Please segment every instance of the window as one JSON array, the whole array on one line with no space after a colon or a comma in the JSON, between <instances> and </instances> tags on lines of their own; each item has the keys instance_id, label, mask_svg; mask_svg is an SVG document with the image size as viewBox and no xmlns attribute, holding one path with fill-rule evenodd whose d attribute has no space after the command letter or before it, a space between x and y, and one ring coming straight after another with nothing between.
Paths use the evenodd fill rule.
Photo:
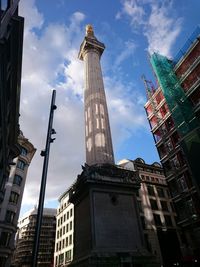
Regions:
<instances>
[{"instance_id":1,"label":"window","mask_svg":"<svg viewBox=\"0 0 200 267\"><path fill-rule=\"evenodd\" d=\"M71 260L71 250L70 250L66 252L65 255L65 263L66 263Z\"/></svg>"},{"instance_id":2,"label":"window","mask_svg":"<svg viewBox=\"0 0 200 267\"><path fill-rule=\"evenodd\" d=\"M66 237L66 246L68 246L68 237Z\"/></svg>"},{"instance_id":3,"label":"window","mask_svg":"<svg viewBox=\"0 0 200 267\"><path fill-rule=\"evenodd\" d=\"M8 210L7 210L5 218L5 221L9 223L13 223L15 215L15 212Z\"/></svg>"},{"instance_id":4,"label":"window","mask_svg":"<svg viewBox=\"0 0 200 267\"><path fill-rule=\"evenodd\" d=\"M22 177L18 175L15 175L14 177L13 184L20 186L22 182Z\"/></svg>"},{"instance_id":5,"label":"window","mask_svg":"<svg viewBox=\"0 0 200 267\"><path fill-rule=\"evenodd\" d=\"M69 245L73 244L72 243L72 235L70 235L69 238Z\"/></svg>"},{"instance_id":6,"label":"window","mask_svg":"<svg viewBox=\"0 0 200 267\"><path fill-rule=\"evenodd\" d=\"M176 155L175 158L174 156L171 160L171 165L176 169L177 169L181 166L180 165L179 161Z\"/></svg>"},{"instance_id":7,"label":"window","mask_svg":"<svg viewBox=\"0 0 200 267\"><path fill-rule=\"evenodd\" d=\"M21 148L21 155L26 156L28 152L26 148L22 147Z\"/></svg>"},{"instance_id":8,"label":"window","mask_svg":"<svg viewBox=\"0 0 200 267\"><path fill-rule=\"evenodd\" d=\"M180 177L177 181L178 187L180 191L181 192L188 189L184 176Z\"/></svg>"},{"instance_id":9,"label":"window","mask_svg":"<svg viewBox=\"0 0 200 267\"><path fill-rule=\"evenodd\" d=\"M67 219L69 219L69 212L67 212Z\"/></svg>"},{"instance_id":10,"label":"window","mask_svg":"<svg viewBox=\"0 0 200 267\"><path fill-rule=\"evenodd\" d=\"M15 192L11 191L9 202L16 204L17 204L19 196L20 195Z\"/></svg>"},{"instance_id":11,"label":"window","mask_svg":"<svg viewBox=\"0 0 200 267\"><path fill-rule=\"evenodd\" d=\"M70 209L70 217L72 217L72 209Z\"/></svg>"},{"instance_id":12,"label":"window","mask_svg":"<svg viewBox=\"0 0 200 267\"><path fill-rule=\"evenodd\" d=\"M157 186L157 192L159 197L164 198L165 196L164 189L162 188L158 188Z\"/></svg>"},{"instance_id":13,"label":"window","mask_svg":"<svg viewBox=\"0 0 200 267\"><path fill-rule=\"evenodd\" d=\"M63 239L62 244L62 248L66 247L65 246L65 239Z\"/></svg>"},{"instance_id":14,"label":"window","mask_svg":"<svg viewBox=\"0 0 200 267\"><path fill-rule=\"evenodd\" d=\"M7 232L1 232L0 239L0 246L3 246L7 247L9 245L11 234Z\"/></svg>"},{"instance_id":15,"label":"window","mask_svg":"<svg viewBox=\"0 0 200 267\"><path fill-rule=\"evenodd\" d=\"M72 230L72 221L70 221L70 230Z\"/></svg>"},{"instance_id":16,"label":"window","mask_svg":"<svg viewBox=\"0 0 200 267\"><path fill-rule=\"evenodd\" d=\"M66 214L64 214L64 223L66 220ZM66 203L65 202L65 204L66 204Z\"/></svg>"},{"instance_id":17,"label":"window","mask_svg":"<svg viewBox=\"0 0 200 267\"><path fill-rule=\"evenodd\" d=\"M165 218L165 222L166 226L173 226L171 216L165 215L164 218Z\"/></svg>"},{"instance_id":18,"label":"window","mask_svg":"<svg viewBox=\"0 0 200 267\"><path fill-rule=\"evenodd\" d=\"M162 221L161 223L160 215L156 214L153 214L154 219L156 227L157 226L162 226Z\"/></svg>"},{"instance_id":19,"label":"window","mask_svg":"<svg viewBox=\"0 0 200 267\"><path fill-rule=\"evenodd\" d=\"M17 164L17 168L18 168L22 170L24 170L26 164L24 164L26 163L20 160L18 160Z\"/></svg>"},{"instance_id":20,"label":"window","mask_svg":"<svg viewBox=\"0 0 200 267\"><path fill-rule=\"evenodd\" d=\"M162 210L165 211L169 211L168 206L166 201L161 201Z\"/></svg>"},{"instance_id":21,"label":"window","mask_svg":"<svg viewBox=\"0 0 200 267\"><path fill-rule=\"evenodd\" d=\"M59 255L59 263L60 265L63 264L64 258L64 253L63 253Z\"/></svg>"},{"instance_id":22,"label":"window","mask_svg":"<svg viewBox=\"0 0 200 267\"><path fill-rule=\"evenodd\" d=\"M150 199L151 206L153 210L158 210L158 208L157 201L152 199Z\"/></svg>"},{"instance_id":23,"label":"window","mask_svg":"<svg viewBox=\"0 0 200 267\"><path fill-rule=\"evenodd\" d=\"M151 185L147 186L148 193L150 196L154 196L155 194L154 195L154 190L153 186L149 186Z\"/></svg>"},{"instance_id":24,"label":"window","mask_svg":"<svg viewBox=\"0 0 200 267\"><path fill-rule=\"evenodd\" d=\"M171 117L169 117L166 121L166 127L169 132L173 127L174 125L174 123Z\"/></svg>"},{"instance_id":25,"label":"window","mask_svg":"<svg viewBox=\"0 0 200 267\"><path fill-rule=\"evenodd\" d=\"M65 225L63 228L63 236L65 233Z\"/></svg>"},{"instance_id":26,"label":"window","mask_svg":"<svg viewBox=\"0 0 200 267\"><path fill-rule=\"evenodd\" d=\"M171 140L167 140L166 143L166 147L168 150L169 151L173 150L173 146Z\"/></svg>"},{"instance_id":27,"label":"window","mask_svg":"<svg viewBox=\"0 0 200 267\"><path fill-rule=\"evenodd\" d=\"M57 231L57 238L59 238L59 231Z\"/></svg>"}]
</instances>

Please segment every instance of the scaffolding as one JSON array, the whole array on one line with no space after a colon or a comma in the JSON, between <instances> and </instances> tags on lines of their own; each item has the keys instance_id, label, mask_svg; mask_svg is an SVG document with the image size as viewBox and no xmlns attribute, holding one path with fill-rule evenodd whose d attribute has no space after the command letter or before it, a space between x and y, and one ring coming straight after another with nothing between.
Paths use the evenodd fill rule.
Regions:
<instances>
[{"instance_id":1,"label":"scaffolding","mask_svg":"<svg viewBox=\"0 0 200 267\"><path fill-rule=\"evenodd\" d=\"M151 57L150 61L151 61L152 66L157 77L165 98L168 106L171 112L176 128L181 137L185 136L193 130L199 127L199 123L195 116L193 109L191 104L185 95L184 90L183 90L179 81L173 69L173 63L168 58L157 53L154 53Z\"/></svg>"}]
</instances>

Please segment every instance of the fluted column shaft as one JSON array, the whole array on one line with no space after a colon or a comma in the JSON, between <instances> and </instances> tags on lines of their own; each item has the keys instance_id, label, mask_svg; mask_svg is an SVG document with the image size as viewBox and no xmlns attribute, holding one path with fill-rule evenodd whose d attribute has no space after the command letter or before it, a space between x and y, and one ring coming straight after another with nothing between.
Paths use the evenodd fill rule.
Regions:
<instances>
[{"instance_id":1,"label":"fluted column shaft","mask_svg":"<svg viewBox=\"0 0 200 267\"><path fill-rule=\"evenodd\" d=\"M105 93L100 62L100 57L103 51L104 47L99 49L98 45L97 47L98 42L95 37L95 43L91 45L87 45L82 44L81 58L84 62L85 79L84 92L84 99L85 121L85 131L86 153L86 162L88 165L99 164L103 164L107 163L114 164L114 159L112 143L110 127L107 106ZM100 41L99 44L104 45Z\"/></svg>"}]
</instances>

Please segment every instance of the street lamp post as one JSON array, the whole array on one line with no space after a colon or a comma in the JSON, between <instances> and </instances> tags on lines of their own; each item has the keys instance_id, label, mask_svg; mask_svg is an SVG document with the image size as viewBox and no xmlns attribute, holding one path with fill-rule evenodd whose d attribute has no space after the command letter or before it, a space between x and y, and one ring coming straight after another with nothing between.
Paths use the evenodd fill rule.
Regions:
<instances>
[{"instance_id":1,"label":"street lamp post","mask_svg":"<svg viewBox=\"0 0 200 267\"><path fill-rule=\"evenodd\" d=\"M34 241L32 259L32 267L37 267L37 262L39 246L40 237L40 233L42 221L43 210L45 193L47 176L48 164L49 159L50 145L55 139L56 138L52 138L52 134L56 134L55 130L52 128L54 111L57 108L55 104L56 92L56 90L53 90L51 102L50 112L49 119L48 127L45 150L41 151L41 156L44 156L43 169L41 183L39 201L38 207L36 224L35 231Z\"/></svg>"}]
</instances>

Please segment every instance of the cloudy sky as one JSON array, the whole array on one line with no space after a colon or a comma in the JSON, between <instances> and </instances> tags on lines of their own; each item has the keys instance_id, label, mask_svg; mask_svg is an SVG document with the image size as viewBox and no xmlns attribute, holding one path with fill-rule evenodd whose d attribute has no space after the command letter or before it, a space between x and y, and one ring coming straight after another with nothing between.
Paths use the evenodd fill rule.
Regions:
<instances>
[{"instance_id":1,"label":"cloudy sky","mask_svg":"<svg viewBox=\"0 0 200 267\"><path fill-rule=\"evenodd\" d=\"M30 140L37 149L36 153L29 168L22 206L22 213L37 203L42 170L43 159L40 155L40 151L45 147L45 143L52 89L57 89L56 103L58 107L55 113L54 122L54 127L57 133L56 139L51 148L46 196L46 207L58 207L57 199L70 185L81 171L81 166L85 161L83 115L83 63L77 59L78 50L85 34L85 24L93 24L96 37L105 44L106 48L102 57L101 61L110 119L115 157L116 162L124 158L134 159L141 156L148 164L159 160L143 107L146 100L145 90L140 75L145 74L148 79L154 79L148 59L148 52L157 51L169 57L174 57L184 43L199 23L200 2L195 0L164 1L160 0L100 0L21 0L19 12L25 19L21 96L21 112L20 121L21 129L26 137Z\"/></svg>"}]
</instances>

